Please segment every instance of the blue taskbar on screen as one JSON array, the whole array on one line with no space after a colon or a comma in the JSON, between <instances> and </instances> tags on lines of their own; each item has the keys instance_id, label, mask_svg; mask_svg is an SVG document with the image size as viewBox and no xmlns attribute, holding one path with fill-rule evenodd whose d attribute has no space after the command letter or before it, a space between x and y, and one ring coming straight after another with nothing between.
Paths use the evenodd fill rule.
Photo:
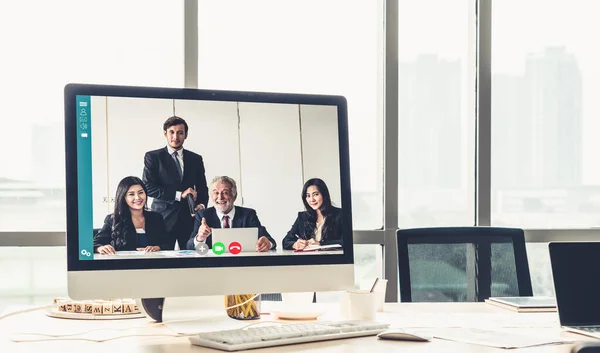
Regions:
<instances>
[{"instance_id":1,"label":"blue taskbar on screen","mask_svg":"<svg viewBox=\"0 0 600 353\"><path fill-rule=\"evenodd\" d=\"M93 260L93 248L92 191L92 163L91 159L92 155L91 146L91 100L90 96L86 96L76 95L76 102L77 134L77 155L78 211L79 257L80 260Z\"/></svg>"}]
</instances>

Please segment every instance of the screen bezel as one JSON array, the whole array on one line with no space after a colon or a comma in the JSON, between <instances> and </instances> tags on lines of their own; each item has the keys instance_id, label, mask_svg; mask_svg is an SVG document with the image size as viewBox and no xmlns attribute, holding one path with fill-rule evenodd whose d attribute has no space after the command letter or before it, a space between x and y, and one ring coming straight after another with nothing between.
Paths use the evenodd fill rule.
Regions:
<instances>
[{"instance_id":1,"label":"screen bezel","mask_svg":"<svg viewBox=\"0 0 600 353\"><path fill-rule=\"evenodd\" d=\"M121 270L191 268L236 267L348 264L353 264L352 209L351 200L347 109L346 99L342 96L233 91L124 86L81 84L66 84L64 91L65 116L66 200L66 212L67 228L66 237L68 265L68 271ZM343 242L343 254L304 256L289 256L220 257L216 262L214 257L143 259L107 260L79 260L79 254L78 181L77 146L77 111L76 100L77 96L96 96L193 100L291 104L318 105L336 106L338 113L338 130L340 175Z\"/></svg>"}]
</instances>

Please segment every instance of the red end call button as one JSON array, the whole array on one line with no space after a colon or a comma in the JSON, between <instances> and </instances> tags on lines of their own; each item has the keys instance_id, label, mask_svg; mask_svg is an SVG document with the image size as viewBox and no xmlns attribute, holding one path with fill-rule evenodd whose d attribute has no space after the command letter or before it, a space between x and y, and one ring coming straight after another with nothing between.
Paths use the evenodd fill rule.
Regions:
<instances>
[{"instance_id":1,"label":"red end call button","mask_svg":"<svg viewBox=\"0 0 600 353\"><path fill-rule=\"evenodd\" d=\"M242 247L240 243L238 242L231 242L228 247L229 252L232 254L236 255L240 253L242 249Z\"/></svg>"}]
</instances>

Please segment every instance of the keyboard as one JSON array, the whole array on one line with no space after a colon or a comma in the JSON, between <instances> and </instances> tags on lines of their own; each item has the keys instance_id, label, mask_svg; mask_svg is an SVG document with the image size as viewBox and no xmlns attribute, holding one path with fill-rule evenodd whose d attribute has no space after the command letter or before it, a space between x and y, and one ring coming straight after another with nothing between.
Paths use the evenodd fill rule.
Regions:
<instances>
[{"instance_id":1,"label":"keyboard","mask_svg":"<svg viewBox=\"0 0 600 353\"><path fill-rule=\"evenodd\" d=\"M276 322L268 322L264 324L274 324L270 326L249 327L244 329L227 330L202 333L188 338L192 344L226 351L235 351L284 345L348 338L366 336L374 336L388 328L390 324L385 324L363 321L341 321L337 322L318 322L283 324Z\"/></svg>"},{"instance_id":2,"label":"keyboard","mask_svg":"<svg viewBox=\"0 0 600 353\"><path fill-rule=\"evenodd\" d=\"M593 333L600 333L600 326L571 326L575 329Z\"/></svg>"}]
</instances>

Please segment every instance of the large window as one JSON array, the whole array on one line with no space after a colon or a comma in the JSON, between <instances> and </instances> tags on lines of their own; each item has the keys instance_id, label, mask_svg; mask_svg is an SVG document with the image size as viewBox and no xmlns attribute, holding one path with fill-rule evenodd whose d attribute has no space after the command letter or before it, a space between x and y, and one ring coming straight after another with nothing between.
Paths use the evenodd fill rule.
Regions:
<instances>
[{"instance_id":1,"label":"large window","mask_svg":"<svg viewBox=\"0 0 600 353\"><path fill-rule=\"evenodd\" d=\"M63 86L69 82L182 87L183 83L183 27L182 23L183 3L178 1L120 1L84 2L74 1L3 2L0 6L0 39L2 54L0 61L0 124L5 132L0 142L0 231L65 231L64 141Z\"/></svg>"},{"instance_id":2,"label":"large window","mask_svg":"<svg viewBox=\"0 0 600 353\"><path fill-rule=\"evenodd\" d=\"M289 1L269 0L247 1L201 1L199 7L199 88L343 95L348 99L348 109L354 229L377 229L382 227L382 181L383 177L382 105L382 64L383 48L381 44L383 28L382 2L373 0L347 1ZM315 139L309 143L320 145L320 141Z\"/></svg>"},{"instance_id":3,"label":"large window","mask_svg":"<svg viewBox=\"0 0 600 353\"><path fill-rule=\"evenodd\" d=\"M493 2L492 67L492 225L506 225L530 228L574 228L600 226L600 167L597 156L600 144L597 134L600 130L600 106L597 98L600 93L600 49L592 44L596 38L595 2L585 1L504 0Z\"/></svg>"},{"instance_id":4,"label":"large window","mask_svg":"<svg viewBox=\"0 0 600 353\"><path fill-rule=\"evenodd\" d=\"M600 71L597 64L600 60L600 50L591 44L594 40L595 19L592 3L588 1L505 0L493 2L492 63L492 140L491 217L492 225L530 228L588 228L600 225L600 168L597 163L596 152L600 147L596 133L600 131L598 95L600 91ZM553 294L547 243L535 243L527 247L535 294ZM563 237L570 237L567 231ZM535 17L535 25L530 21Z\"/></svg>"},{"instance_id":5,"label":"large window","mask_svg":"<svg viewBox=\"0 0 600 353\"><path fill-rule=\"evenodd\" d=\"M399 65L398 172L399 184L398 217L399 227L474 225L475 111L475 1L428 0L424 1L399 0Z\"/></svg>"},{"instance_id":6,"label":"large window","mask_svg":"<svg viewBox=\"0 0 600 353\"><path fill-rule=\"evenodd\" d=\"M594 133L600 130L598 95L600 91L600 50L593 45L594 13L590 0L506 0L500 1L398 0L398 102L398 165L385 166L398 169L398 227L474 225L475 221L475 188L477 159L491 159L491 212L490 225L528 228L588 228L600 226L600 171L594 155L600 146ZM68 82L176 87L184 85L184 31L184 1L112 0L94 3L71 0L44 1L0 3L0 124L6 132L0 142L0 233L63 231L65 226L63 87ZM395 88L395 77L384 80L384 35L384 0L283 1L279 0L198 0L198 88L344 95L348 101L354 228L360 236L379 233L383 225L384 165L383 112L384 84ZM64 274L64 248L0 248L0 271L18 267L20 272L0 295L7 302L42 302L66 291L64 279L50 283L41 275L47 271ZM486 15L478 17L492 3L492 35L478 38L492 43L492 154L476 156L477 66L477 23L488 25ZM546 243L527 244L534 294L553 294ZM355 246L357 286L381 275L382 247L375 243ZM567 230L551 239L568 239L574 232ZM490 142L486 135L478 136L482 143ZM317 137L309 143L321 146ZM387 135L395 140L395 130Z\"/></svg>"}]
</instances>

